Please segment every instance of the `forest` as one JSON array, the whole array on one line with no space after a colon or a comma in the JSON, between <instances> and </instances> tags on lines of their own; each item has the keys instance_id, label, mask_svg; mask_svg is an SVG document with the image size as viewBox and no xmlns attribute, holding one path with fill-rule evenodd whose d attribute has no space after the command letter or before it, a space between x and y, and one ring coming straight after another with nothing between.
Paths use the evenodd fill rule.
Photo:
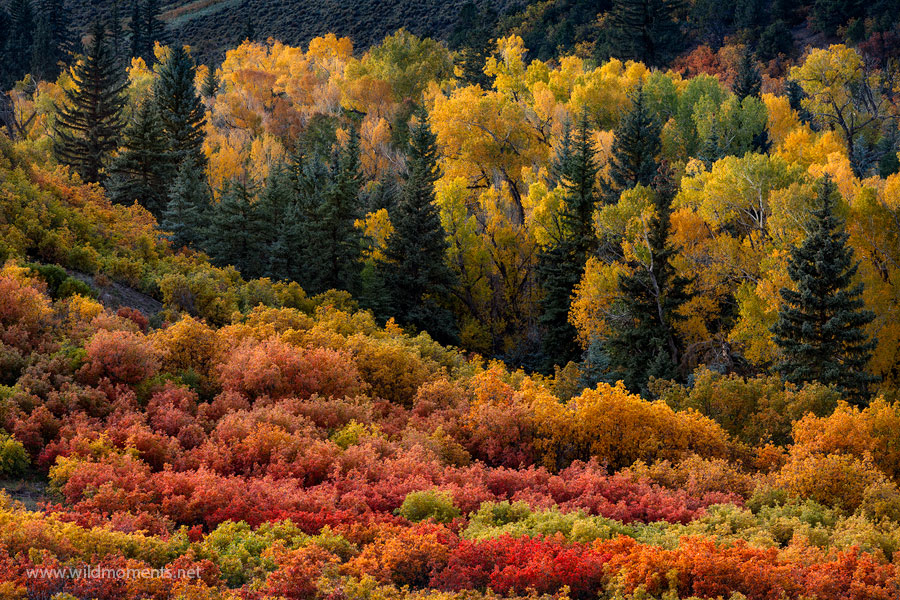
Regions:
<instances>
[{"instance_id":1,"label":"forest","mask_svg":"<svg viewBox=\"0 0 900 600\"><path fill-rule=\"evenodd\" d=\"M706 0L549 0L493 9L465 2L433 32L398 8L381 26L390 33L351 38L354 31L264 30L288 6L272 2L273 20L225 20L231 37L184 32L172 21L219 4L136 1L109 11L58 0L0 2L0 600L893 600L900 597L900 28L893 2L735 0L726 9Z\"/></svg>"}]
</instances>

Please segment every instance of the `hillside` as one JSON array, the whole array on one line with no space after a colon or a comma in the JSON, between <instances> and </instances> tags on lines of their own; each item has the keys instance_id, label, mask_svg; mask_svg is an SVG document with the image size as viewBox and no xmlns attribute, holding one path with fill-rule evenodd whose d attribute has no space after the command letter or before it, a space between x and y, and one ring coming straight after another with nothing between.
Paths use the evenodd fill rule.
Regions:
<instances>
[{"instance_id":1,"label":"hillside","mask_svg":"<svg viewBox=\"0 0 900 600\"><path fill-rule=\"evenodd\" d=\"M350 2L331 0L178 0L174 2L161 2L161 16L172 40L193 45L202 59L221 61L226 48L239 44L251 30L257 41L271 37L292 45L303 45L315 37L331 33L352 39L356 48L365 49L402 27L420 36L446 38L454 28L462 2L451 0L366 0ZM92 19L110 14L114 2L118 1L122 19L129 19L129 3L124 0L65 0L65 6L72 11L73 21L78 27L85 28ZM513 0L491 1L477 0L479 5L491 5L500 13L518 4Z\"/></svg>"}]
</instances>

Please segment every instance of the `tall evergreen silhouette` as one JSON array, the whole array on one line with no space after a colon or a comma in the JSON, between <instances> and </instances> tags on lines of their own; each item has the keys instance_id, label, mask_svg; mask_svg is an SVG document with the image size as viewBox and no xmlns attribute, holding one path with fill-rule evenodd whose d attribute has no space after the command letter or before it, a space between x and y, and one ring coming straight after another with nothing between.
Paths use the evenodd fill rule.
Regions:
<instances>
[{"instance_id":1,"label":"tall evergreen silhouette","mask_svg":"<svg viewBox=\"0 0 900 600\"><path fill-rule=\"evenodd\" d=\"M654 213L646 228L647 256L642 260L630 261L631 274L622 275L619 280L620 299L615 307L619 314L612 322L611 333L604 346L614 379L622 379L627 387L634 392L646 393L649 377L677 379L681 347L674 325L682 318L678 311L690 297L687 291L689 280L677 274L671 262L676 249L669 241L671 206L676 191L669 168L663 163L653 183Z\"/></svg>"},{"instance_id":2,"label":"tall evergreen silhouette","mask_svg":"<svg viewBox=\"0 0 900 600\"><path fill-rule=\"evenodd\" d=\"M459 341L453 315L444 304L450 293L456 278L446 262L448 244L435 201L434 185L439 177L437 141L423 110L416 114L417 121L410 128L407 162L408 173L396 206L390 214L394 230L388 239L383 261L379 263L385 290L389 296L388 311L402 325L429 332L435 339L447 343Z\"/></svg>"},{"instance_id":3,"label":"tall evergreen silhouette","mask_svg":"<svg viewBox=\"0 0 900 600\"><path fill-rule=\"evenodd\" d=\"M849 235L843 230L843 221L834 214L836 190L833 183L826 178L821 183L817 206L813 212L810 233L801 245L792 249L787 272L797 289L782 289L780 293L784 302L778 321L773 327L774 340L781 352L781 359L776 368L788 382L799 383L815 381L837 387L851 402L864 404L869 395L868 387L878 379L865 370L876 342L868 339L864 327L874 320L874 313L864 308L862 283L853 283L859 264L847 243Z\"/></svg>"},{"instance_id":4,"label":"tall evergreen silhouette","mask_svg":"<svg viewBox=\"0 0 900 600\"><path fill-rule=\"evenodd\" d=\"M733 90L736 95L741 101L748 97L760 97L762 81L760 73L756 65L754 56L748 47L743 53L737 69Z\"/></svg>"},{"instance_id":5,"label":"tall evergreen silhouette","mask_svg":"<svg viewBox=\"0 0 900 600\"><path fill-rule=\"evenodd\" d=\"M662 147L660 136L661 128L659 121L647 105L643 89L639 88L632 95L632 107L623 117L616 131L611 151L612 155L609 165L609 178L604 187L605 200L611 203L617 201L620 193L637 185L649 186L656 175L659 165L657 159Z\"/></svg>"},{"instance_id":6,"label":"tall evergreen silhouette","mask_svg":"<svg viewBox=\"0 0 900 600\"><path fill-rule=\"evenodd\" d=\"M118 146L123 128L122 110L125 103L124 90L127 84L107 43L103 26L98 23L93 28L93 34L84 56L73 69L73 86L63 90L65 101L56 108L56 118L54 126L54 153L59 161L72 167L86 182L98 182L103 177L112 153Z\"/></svg>"},{"instance_id":7,"label":"tall evergreen silhouette","mask_svg":"<svg viewBox=\"0 0 900 600\"><path fill-rule=\"evenodd\" d=\"M34 32L31 62L31 72L37 79L52 81L56 79L60 72L61 64L65 62L71 47L70 38L66 21L66 12L62 0L42 0L38 5L36 24Z\"/></svg>"},{"instance_id":8,"label":"tall evergreen silhouette","mask_svg":"<svg viewBox=\"0 0 900 600\"><path fill-rule=\"evenodd\" d=\"M110 167L111 176L107 185L111 198L117 202L127 204L136 201L159 219L168 204L168 188L175 173L166 162L167 154L167 141L156 103L150 98L143 102L131 124L125 129L122 146Z\"/></svg>"},{"instance_id":9,"label":"tall evergreen silhouette","mask_svg":"<svg viewBox=\"0 0 900 600\"><path fill-rule=\"evenodd\" d=\"M158 69L158 77L154 85L154 94L169 147L169 159L174 169L185 160L189 159L200 168L205 167L207 161L202 149L204 134L205 110L194 83L196 71L193 61L184 47L176 45L170 49L170 53Z\"/></svg>"},{"instance_id":10,"label":"tall evergreen silhouette","mask_svg":"<svg viewBox=\"0 0 900 600\"><path fill-rule=\"evenodd\" d=\"M189 157L180 167L171 188L161 224L162 229L170 233L170 239L176 248L186 247L201 248L206 237L207 223L212 215L212 194L203 171Z\"/></svg>"},{"instance_id":11,"label":"tall evergreen silhouette","mask_svg":"<svg viewBox=\"0 0 900 600\"><path fill-rule=\"evenodd\" d=\"M35 27L35 18L34 9L31 0L11 0L8 5L9 20L7 45L4 67L11 73L10 82L20 79L29 72L31 66Z\"/></svg>"},{"instance_id":12,"label":"tall evergreen silhouette","mask_svg":"<svg viewBox=\"0 0 900 600\"><path fill-rule=\"evenodd\" d=\"M548 244L540 250L537 268L538 281L544 293L541 303L540 322L543 328L542 343L545 360L544 371L552 371L554 365L563 365L578 358L580 351L576 339L577 332L568 320L572 295L583 273L587 259L598 247L593 225L593 217L599 197L596 181L599 170L587 115L582 113L573 139L570 124L566 126L561 144L551 166L553 177L566 191L565 205L559 213Z\"/></svg>"}]
</instances>

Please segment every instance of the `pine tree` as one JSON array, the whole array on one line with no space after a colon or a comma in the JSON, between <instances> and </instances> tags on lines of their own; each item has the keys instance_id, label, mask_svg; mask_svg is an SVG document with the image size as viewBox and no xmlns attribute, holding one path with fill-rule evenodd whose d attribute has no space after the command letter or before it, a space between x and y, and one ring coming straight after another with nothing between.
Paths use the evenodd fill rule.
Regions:
<instances>
[{"instance_id":1,"label":"pine tree","mask_svg":"<svg viewBox=\"0 0 900 600\"><path fill-rule=\"evenodd\" d=\"M540 322L543 328L542 346L546 362L544 369L549 372L557 365L563 365L577 358L579 353L575 329L568 320L573 291L580 280L588 257L596 251L597 243L593 225L593 215L599 198L596 181L599 170L587 115L583 113L573 140L570 128L567 124L561 145L551 166L554 178L566 191L566 205L559 213L551 242L538 254L537 278L544 293L541 303Z\"/></svg>"},{"instance_id":2,"label":"pine tree","mask_svg":"<svg viewBox=\"0 0 900 600\"><path fill-rule=\"evenodd\" d=\"M733 88L735 95L742 101L748 97L760 98L762 81L760 73L756 65L752 52L746 48L739 63Z\"/></svg>"},{"instance_id":3,"label":"pine tree","mask_svg":"<svg viewBox=\"0 0 900 600\"><path fill-rule=\"evenodd\" d=\"M143 14L139 0L131 0L131 7L129 24L131 57L143 57L146 47L146 38Z\"/></svg>"},{"instance_id":4,"label":"pine tree","mask_svg":"<svg viewBox=\"0 0 900 600\"><path fill-rule=\"evenodd\" d=\"M64 90L65 104L56 107L56 121L54 125L54 152L59 162L72 166L85 182L98 182L103 175L111 154L117 148L123 127L122 110L125 103L124 91L126 84L106 41L104 28L98 24L93 29L93 36L84 56L73 69L73 87Z\"/></svg>"},{"instance_id":5,"label":"pine tree","mask_svg":"<svg viewBox=\"0 0 900 600\"><path fill-rule=\"evenodd\" d=\"M214 65L209 65L201 89L201 96L208 99L213 97L218 93L219 87L219 82L216 76Z\"/></svg>"},{"instance_id":6,"label":"pine tree","mask_svg":"<svg viewBox=\"0 0 900 600\"><path fill-rule=\"evenodd\" d=\"M671 205L676 190L667 166L662 165L654 183L654 214L647 229L648 255L643 261L631 261L632 274L619 277L620 300L616 306L621 315L613 322L605 347L615 378L622 379L627 387L634 392L647 393L646 385L650 377L677 379L680 356L679 340L673 325L681 318L678 311L690 297L687 291L689 280L676 274L671 260L677 249L667 241L670 230Z\"/></svg>"},{"instance_id":7,"label":"pine tree","mask_svg":"<svg viewBox=\"0 0 900 600\"><path fill-rule=\"evenodd\" d=\"M615 202L623 191L639 185L647 186L651 183L658 170L657 157L661 150L661 126L646 104L643 91L640 87L632 97L632 108L622 119L620 125L615 131L615 137L612 147L612 155L609 167L609 180L604 187L606 202Z\"/></svg>"},{"instance_id":8,"label":"pine tree","mask_svg":"<svg viewBox=\"0 0 900 600\"><path fill-rule=\"evenodd\" d=\"M171 233L170 238L175 248L188 247L199 248L206 236L205 231L212 212L212 195L202 169L189 158L183 162L171 187L168 204L163 214L162 229Z\"/></svg>"},{"instance_id":9,"label":"pine tree","mask_svg":"<svg viewBox=\"0 0 900 600\"><path fill-rule=\"evenodd\" d=\"M868 397L868 386L877 380L865 370L876 342L867 338L865 327L874 320L874 313L865 309L862 297L863 285L852 283L860 263L853 258L853 250L847 245L848 235L843 229L843 222L834 213L834 184L826 178L821 184L817 207L812 214L811 231L803 243L792 250L788 265L788 272L797 289L781 289L783 304L777 323L773 326L774 340L783 355L777 369L787 381L794 383L817 382L837 387L851 402L864 403Z\"/></svg>"},{"instance_id":10,"label":"pine tree","mask_svg":"<svg viewBox=\"0 0 900 600\"><path fill-rule=\"evenodd\" d=\"M142 22L142 47L140 56L144 58L148 65L153 64L155 60L154 46L157 41L164 46L168 40L166 33L165 25L160 18L160 11L159 0L146 0L140 15Z\"/></svg>"},{"instance_id":11,"label":"pine tree","mask_svg":"<svg viewBox=\"0 0 900 600\"><path fill-rule=\"evenodd\" d=\"M351 125L349 140L333 158L328 183L324 185L320 203L316 212L318 226L325 239L320 251L324 260L319 261L323 267L316 280L316 286L319 290L338 289L353 292L358 291L361 266L362 236L355 223L361 216L360 193L363 181L361 172L359 134L357 129Z\"/></svg>"},{"instance_id":12,"label":"pine tree","mask_svg":"<svg viewBox=\"0 0 900 600\"><path fill-rule=\"evenodd\" d=\"M34 11L31 0L12 0L9 4L8 9L10 18L9 35L7 42L6 67L11 74L13 81L20 79L26 75L31 67L35 28L35 20Z\"/></svg>"},{"instance_id":13,"label":"pine tree","mask_svg":"<svg viewBox=\"0 0 900 600\"><path fill-rule=\"evenodd\" d=\"M119 0L114 0L109 14L107 27L109 32L112 51L117 60L124 65L129 61L125 60L124 53L125 51L123 39L122 19Z\"/></svg>"},{"instance_id":14,"label":"pine tree","mask_svg":"<svg viewBox=\"0 0 900 600\"><path fill-rule=\"evenodd\" d=\"M50 81L55 80L60 71L60 65L65 61L71 45L67 28L65 9L61 0L43 0L39 6L33 44L31 70L33 75L39 79Z\"/></svg>"},{"instance_id":15,"label":"pine tree","mask_svg":"<svg viewBox=\"0 0 900 600\"><path fill-rule=\"evenodd\" d=\"M111 176L107 186L111 197L116 202L127 204L136 201L159 219L168 204L168 188L175 173L169 168L165 161L167 147L165 135L156 105L152 100L145 100L132 122L125 130L123 143L118 156L113 161L110 167Z\"/></svg>"},{"instance_id":16,"label":"pine tree","mask_svg":"<svg viewBox=\"0 0 900 600\"><path fill-rule=\"evenodd\" d=\"M636 60L652 67L664 67L670 58L680 51L684 42L683 35L675 18L684 3L680 0L615 0L609 13L610 33L610 53L617 58Z\"/></svg>"},{"instance_id":17,"label":"pine tree","mask_svg":"<svg viewBox=\"0 0 900 600\"><path fill-rule=\"evenodd\" d=\"M242 182L234 180L228 183L222 192L220 199L211 212L205 240L205 249L216 264L220 266L234 266L247 278L257 277L267 266L261 263L260 257L265 251L265 223L262 219L254 198L254 191Z\"/></svg>"},{"instance_id":18,"label":"pine tree","mask_svg":"<svg viewBox=\"0 0 900 600\"><path fill-rule=\"evenodd\" d=\"M434 185L440 175L437 163L438 154L436 137L432 132L423 110L417 113L417 123L411 126L407 163L408 172L399 201L390 216L394 230L388 239L383 261L378 265L385 290L389 296L388 311L402 325L429 332L435 339L447 343L457 341L457 330L452 313L441 302L450 296L455 278L446 261L448 245L435 200Z\"/></svg>"},{"instance_id":19,"label":"pine tree","mask_svg":"<svg viewBox=\"0 0 900 600\"><path fill-rule=\"evenodd\" d=\"M169 160L174 168L183 161L189 159L203 169L206 165L206 157L202 150L204 134L205 111L201 100L195 88L195 68L191 57L182 46L174 46L158 70L158 77L154 86L154 94L166 136L169 142Z\"/></svg>"}]
</instances>

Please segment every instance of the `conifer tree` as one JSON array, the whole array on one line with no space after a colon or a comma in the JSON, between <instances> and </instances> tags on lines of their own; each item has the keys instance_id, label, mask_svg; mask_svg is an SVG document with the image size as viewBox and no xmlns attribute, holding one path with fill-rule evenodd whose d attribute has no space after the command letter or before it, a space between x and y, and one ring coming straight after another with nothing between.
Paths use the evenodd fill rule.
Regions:
<instances>
[{"instance_id":1,"label":"conifer tree","mask_svg":"<svg viewBox=\"0 0 900 600\"><path fill-rule=\"evenodd\" d=\"M661 150L661 127L658 120L651 112L645 101L644 91L640 87L632 96L632 109L624 115L619 126L615 131L615 137L612 147L612 155L609 167L609 180L604 187L605 200L611 203L617 201L620 193L637 185L649 186L658 170L657 157Z\"/></svg>"},{"instance_id":2,"label":"conifer tree","mask_svg":"<svg viewBox=\"0 0 900 600\"><path fill-rule=\"evenodd\" d=\"M165 25L160 18L160 9L159 0L146 0L142 10L141 18L143 22L142 27L142 40L143 47L140 55L144 58L148 65L153 64L155 60L154 46L156 42L165 45L168 40L165 29Z\"/></svg>"},{"instance_id":3,"label":"conifer tree","mask_svg":"<svg viewBox=\"0 0 900 600\"><path fill-rule=\"evenodd\" d=\"M429 332L435 339L447 343L457 341L457 329L451 312L441 302L450 296L455 279L446 262L448 245L435 200L434 185L440 175L437 163L438 154L436 136L432 133L425 111L418 111L416 123L411 126L407 163L408 174L396 206L390 214L394 230L388 239L383 261L378 264L385 290L389 296L388 311L402 325Z\"/></svg>"},{"instance_id":4,"label":"conifer tree","mask_svg":"<svg viewBox=\"0 0 900 600\"><path fill-rule=\"evenodd\" d=\"M810 233L803 243L792 250L787 270L796 289L782 289L780 293L784 302L778 321L773 327L774 340L781 352L782 357L777 369L787 381L794 383L817 382L837 387L851 401L862 405L868 398L868 386L877 380L865 370L875 343L867 337L864 327L873 321L875 314L864 308L862 283L852 283L860 263L853 258L853 250L847 245L848 235L843 229L843 222L835 214L835 186L826 178L821 184L818 205L813 212Z\"/></svg>"},{"instance_id":5,"label":"conifer tree","mask_svg":"<svg viewBox=\"0 0 900 600\"><path fill-rule=\"evenodd\" d=\"M54 126L54 152L59 162L72 166L85 182L98 182L103 175L111 154L117 148L123 128L122 110L125 103L124 91L126 84L106 41L104 28L98 24L93 27L93 36L84 56L73 69L73 87L64 90L65 104L56 107L56 120Z\"/></svg>"},{"instance_id":6,"label":"conifer tree","mask_svg":"<svg viewBox=\"0 0 900 600\"><path fill-rule=\"evenodd\" d=\"M69 36L65 19L65 9L61 0L44 0L39 4L33 44L31 71L37 79L52 81L59 75L61 63L65 62L70 46Z\"/></svg>"},{"instance_id":7,"label":"conifer tree","mask_svg":"<svg viewBox=\"0 0 900 600\"><path fill-rule=\"evenodd\" d=\"M540 322L543 327L542 347L546 362L544 369L549 372L556 365L563 365L577 358L579 353L575 329L568 320L573 291L580 280L588 257L597 250L597 242L593 225L593 216L599 197L596 181L599 170L587 115L582 114L573 140L570 127L567 123L561 145L551 166L554 178L566 191L566 204L557 217L551 241L538 255L537 277L543 291Z\"/></svg>"},{"instance_id":8,"label":"conifer tree","mask_svg":"<svg viewBox=\"0 0 900 600\"><path fill-rule=\"evenodd\" d=\"M355 224L357 219L362 217L360 194L363 182L361 170L359 136L358 130L351 125L348 142L333 156L328 183L324 185L320 201L316 211L316 221L325 242L318 250L321 254L320 260L316 261L321 267L315 284L319 291L338 289L353 292L358 290L361 267L362 236Z\"/></svg>"},{"instance_id":9,"label":"conifer tree","mask_svg":"<svg viewBox=\"0 0 900 600\"><path fill-rule=\"evenodd\" d=\"M752 52L746 47L739 63L733 88L735 95L742 101L748 97L760 97L762 81L760 73L756 65Z\"/></svg>"},{"instance_id":10,"label":"conifer tree","mask_svg":"<svg viewBox=\"0 0 900 600\"><path fill-rule=\"evenodd\" d=\"M209 65L201 89L201 95L205 98L212 98L218 93L219 87L219 82L215 73L215 68L213 65Z\"/></svg>"},{"instance_id":11,"label":"conifer tree","mask_svg":"<svg viewBox=\"0 0 900 600\"><path fill-rule=\"evenodd\" d=\"M610 52L614 57L639 61L651 67L664 67L669 59L680 51L683 45L683 35L676 20L677 13L683 5L682 0L615 0L609 14L610 32Z\"/></svg>"},{"instance_id":12,"label":"conifer tree","mask_svg":"<svg viewBox=\"0 0 900 600\"><path fill-rule=\"evenodd\" d=\"M143 57L146 47L146 36L145 32L144 19L139 0L131 0L131 7L129 24L131 57Z\"/></svg>"},{"instance_id":13,"label":"conifer tree","mask_svg":"<svg viewBox=\"0 0 900 600\"><path fill-rule=\"evenodd\" d=\"M176 45L171 50L169 55L158 69L158 77L154 86L154 94L169 146L169 159L173 171L185 160L189 159L200 168L205 168L207 160L202 148L204 133L205 111L201 100L195 88L195 66L190 56L184 48Z\"/></svg>"},{"instance_id":14,"label":"conifer tree","mask_svg":"<svg viewBox=\"0 0 900 600\"><path fill-rule=\"evenodd\" d=\"M234 266L247 278L257 277L266 265L262 264L260 257L267 250L264 243L265 233L265 223L262 219L254 198L254 191L241 181L233 180L225 186L218 203L214 205L206 232L205 249L218 266Z\"/></svg>"},{"instance_id":15,"label":"conifer tree","mask_svg":"<svg viewBox=\"0 0 900 600\"><path fill-rule=\"evenodd\" d=\"M632 274L620 276L619 283L620 299L617 305L619 316L614 320L605 348L615 379L622 379L627 387L634 392L646 393L646 385L650 377L677 379L680 356L679 340L674 325L681 317L677 311L690 298L687 290L688 280L676 274L670 260L677 250L669 241L671 205L675 195L675 188L667 165L662 165L654 183L654 214L647 228L647 255L643 261L631 261Z\"/></svg>"},{"instance_id":16,"label":"conifer tree","mask_svg":"<svg viewBox=\"0 0 900 600\"><path fill-rule=\"evenodd\" d=\"M11 0L8 6L8 11L10 19L9 26L9 37L7 41L7 52L5 57L6 67L11 74L13 81L20 79L28 72L31 67L35 28L35 19L34 10L31 0Z\"/></svg>"},{"instance_id":17,"label":"conifer tree","mask_svg":"<svg viewBox=\"0 0 900 600\"><path fill-rule=\"evenodd\" d=\"M175 248L188 247L200 248L204 240L207 224L212 214L212 194L202 170L188 158L180 167L171 188L168 204L163 214L162 228L170 234L170 238Z\"/></svg>"},{"instance_id":18,"label":"conifer tree","mask_svg":"<svg viewBox=\"0 0 900 600\"><path fill-rule=\"evenodd\" d=\"M166 163L167 142L156 104L151 100L144 100L133 121L124 132L122 148L110 167L111 176L107 186L113 201L126 204L136 201L159 219L168 204L168 189L173 173Z\"/></svg>"}]
</instances>

